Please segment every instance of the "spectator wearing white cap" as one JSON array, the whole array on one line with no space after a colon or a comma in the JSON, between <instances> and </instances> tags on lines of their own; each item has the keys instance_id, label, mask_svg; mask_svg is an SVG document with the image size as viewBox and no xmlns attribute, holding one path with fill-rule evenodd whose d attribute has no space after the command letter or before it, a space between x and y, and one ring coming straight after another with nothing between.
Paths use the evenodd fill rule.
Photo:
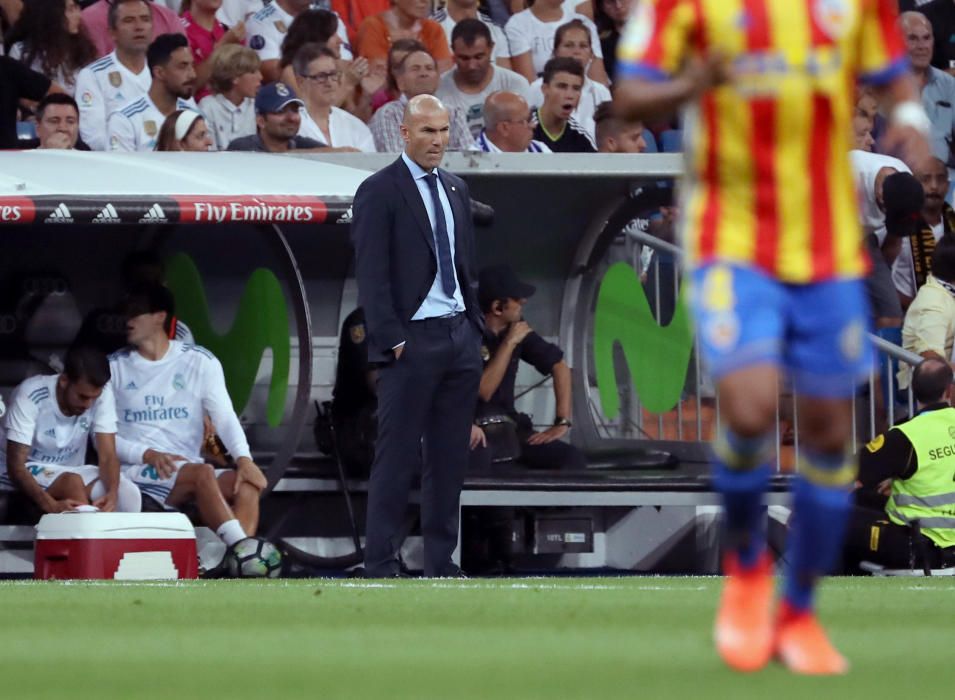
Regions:
<instances>
[{"instance_id":1,"label":"spectator wearing white cap","mask_svg":"<svg viewBox=\"0 0 955 700\"><path fill-rule=\"evenodd\" d=\"M257 130L255 134L239 138L229 143L228 150L279 153L285 153L292 150L302 151L315 150L328 151L319 141L299 135L301 120L300 109L305 105L291 87L281 82L274 82L261 86L255 99L256 120Z\"/></svg>"},{"instance_id":2,"label":"spectator wearing white cap","mask_svg":"<svg viewBox=\"0 0 955 700\"><path fill-rule=\"evenodd\" d=\"M256 125L254 100L262 82L259 56L248 47L226 44L216 49L211 58L212 68L209 84L214 93L200 100L199 107L213 136L217 150L225 150L234 139L256 134Z\"/></svg>"},{"instance_id":3,"label":"spectator wearing white cap","mask_svg":"<svg viewBox=\"0 0 955 700\"><path fill-rule=\"evenodd\" d=\"M167 116L160 130L155 151L177 151L208 152L213 144L213 139L204 119L198 112L188 110L177 110Z\"/></svg>"},{"instance_id":4,"label":"spectator wearing white cap","mask_svg":"<svg viewBox=\"0 0 955 700\"><path fill-rule=\"evenodd\" d=\"M341 85L341 72L336 61L336 54L331 50L316 43L308 43L299 49L292 62L306 105L301 111L302 121L299 133L330 147L374 153L375 148L374 140L368 126L359 119L334 105Z\"/></svg>"},{"instance_id":5,"label":"spectator wearing white cap","mask_svg":"<svg viewBox=\"0 0 955 700\"><path fill-rule=\"evenodd\" d=\"M147 57L153 80L148 93L110 115L108 125L109 149L113 151L151 151L155 149L159 128L169 114L178 109L199 110L192 97L196 76L192 54L187 38L180 34L163 34L156 38L149 47Z\"/></svg>"}]
</instances>

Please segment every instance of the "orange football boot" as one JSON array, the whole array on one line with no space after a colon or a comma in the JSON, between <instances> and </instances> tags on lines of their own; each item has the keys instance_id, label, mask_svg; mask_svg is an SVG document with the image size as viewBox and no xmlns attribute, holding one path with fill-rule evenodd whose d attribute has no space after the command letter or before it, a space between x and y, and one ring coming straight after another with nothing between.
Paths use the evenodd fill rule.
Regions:
<instances>
[{"instance_id":1,"label":"orange football boot","mask_svg":"<svg viewBox=\"0 0 955 700\"><path fill-rule=\"evenodd\" d=\"M725 580L714 628L714 638L718 652L726 664L735 670L746 672L756 671L764 667L772 656L774 645L773 604L774 585L772 557L765 551L752 569L742 569L735 553L724 556L724 567Z\"/></svg>"},{"instance_id":2,"label":"orange football boot","mask_svg":"<svg viewBox=\"0 0 955 700\"><path fill-rule=\"evenodd\" d=\"M810 675L842 675L849 671L849 662L835 649L815 615L810 611L802 612L796 611L784 602L781 607L776 634L776 655L780 662L794 673Z\"/></svg>"}]
</instances>

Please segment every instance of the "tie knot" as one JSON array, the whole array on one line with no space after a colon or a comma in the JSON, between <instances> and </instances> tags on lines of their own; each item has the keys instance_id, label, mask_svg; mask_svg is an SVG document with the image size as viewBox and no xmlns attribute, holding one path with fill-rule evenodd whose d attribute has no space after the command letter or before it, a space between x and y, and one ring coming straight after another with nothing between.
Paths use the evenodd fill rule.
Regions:
<instances>
[{"instance_id":1,"label":"tie knot","mask_svg":"<svg viewBox=\"0 0 955 700\"><path fill-rule=\"evenodd\" d=\"M437 187L438 175L434 172L430 172L426 174L429 187L436 189Z\"/></svg>"}]
</instances>

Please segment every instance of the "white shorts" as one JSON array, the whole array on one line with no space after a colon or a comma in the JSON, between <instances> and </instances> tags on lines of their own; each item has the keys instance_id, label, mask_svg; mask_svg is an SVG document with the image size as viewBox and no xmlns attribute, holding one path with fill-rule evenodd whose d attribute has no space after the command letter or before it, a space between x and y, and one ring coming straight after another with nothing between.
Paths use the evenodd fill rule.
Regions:
<instances>
[{"instance_id":1,"label":"white shorts","mask_svg":"<svg viewBox=\"0 0 955 700\"><path fill-rule=\"evenodd\" d=\"M45 491L64 473L75 473L80 475L85 486L99 478L99 467L94 465L74 466L63 466L32 462L28 462L26 466L27 470ZM16 491L16 487L10 479L5 470L0 476L0 491Z\"/></svg>"},{"instance_id":2,"label":"white shorts","mask_svg":"<svg viewBox=\"0 0 955 700\"><path fill-rule=\"evenodd\" d=\"M180 468L188 464L203 464L201 460L195 461L178 461L174 463L176 470L173 474L166 478L162 478L154 466L148 464L130 465L122 467L123 474L137 485L143 494L164 505L168 497L175 485L178 477ZM217 477L230 470L216 468L215 472Z\"/></svg>"}]
</instances>

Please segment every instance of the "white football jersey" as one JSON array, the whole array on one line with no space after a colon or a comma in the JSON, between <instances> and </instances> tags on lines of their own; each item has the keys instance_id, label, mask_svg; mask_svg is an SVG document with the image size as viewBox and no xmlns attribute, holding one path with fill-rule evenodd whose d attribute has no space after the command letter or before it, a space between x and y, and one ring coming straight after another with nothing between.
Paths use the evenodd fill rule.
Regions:
<instances>
[{"instance_id":1,"label":"white football jersey","mask_svg":"<svg viewBox=\"0 0 955 700\"><path fill-rule=\"evenodd\" d=\"M200 457L204 433L204 413L209 415L218 434L233 457L251 457L248 444L227 392L221 363L205 348L172 340L164 357L155 361L147 360L136 349L126 348L110 356L111 382L115 397L118 423L117 450L122 464L142 464L145 450L152 449L182 456L191 462L201 461Z\"/></svg>"},{"instance_id":2,"label":"white football jersey","mask_svg":"<svg viewBox=\"0 0 955 700\"><path fill-rule=\"evenodd\" d=\"M270 2L246 21L247 46L257 52L262 61L277 60L281 58L281 47L288 30L295 18L275 2ZM339 16L336 33L342 41L340 52L341 59L351 61L353 57L344 23Z\"/></svg>"},{"instance_id":3,"label":"white football jersey","mask_svg":"<svg viewBox=\"0 0 955 700\"><path fill-rule=\"evenodd\" d=\"M78 416L68 417L63 414L56 399L56 387L59 375L42 375L27 379L16 388L4 421L4 430L0 432L0 466L6 471L6 449L8 440L32 447L27 462L69 467L85 466L86 450L91 433L116 434L117 424L114 400L108 384L101 395L86 412Z\"/></svg>"},{"instance_id":4,"label":"white football jersey","mask_svg":"<svg viewBox=\"0 0 955 700\"><path fill-rule=\"evenodd\" d=\"M159 109L147 94L110 115L108 124L109 140L108 150L133 152L151 151L155 150L159 131L166 117ZM192 98L185 100L178 97L175 110L189 109L198 112L198 107Z\"/></svg>"},{"instance_id":5,"label":"white football jersey","mask_svg":"<svg viewBox=\"0 0 955 700\"><path fill-rule=\"evenodd\" d=\"M80 113L80 137L94 150L108 150L107 125L108 117L114 112L147 93L151 85L151 75L147 65L139 74L131 72L118 60L115 51L84 67L77 76L75 94Z\"/></svg>"}]
</instances>

